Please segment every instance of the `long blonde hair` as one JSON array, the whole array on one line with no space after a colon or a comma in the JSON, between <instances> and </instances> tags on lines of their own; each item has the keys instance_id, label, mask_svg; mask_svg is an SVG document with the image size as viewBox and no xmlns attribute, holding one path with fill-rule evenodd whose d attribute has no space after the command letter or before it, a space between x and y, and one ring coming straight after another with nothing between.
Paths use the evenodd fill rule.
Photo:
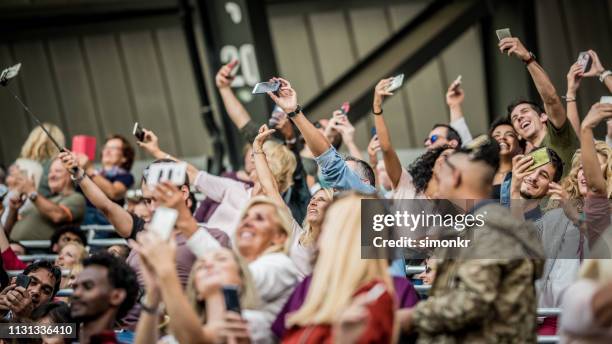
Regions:
<instances>
[{"instance_id":1,"label":"long blonde hair","mask_svg":"<svg viewBox=\"0 0 612 344\"><path fill-rule=\"evenodd\" d=\"M315 233L312 229L311 225L307 218L305 218L302 227L303 231L299 239L299 243L303 246L307 247L308 246L313 246L316 242L319 236L319 230ZM327 199L332 202L333 198L333 190L328 188L322 188L316 192L323 190Z\"/></svg>"},{"instance_id":2,"label":"long blonde hair","mask_svg":"<svg viewBox=\"0 0 612 344\"><path fill-rule=\"evenodd\" d=\"M40 162L54 157L60 152L39 126L36 126L30 133L22 147L20 157L35 160ZM65 147L65 137L62 131L55 125L48 123L44 123L43 125L60 146Z\"/></svg>"},{"instance_id":3,"label":"long blonde hair","mask_svg":"<svg viewBox=\"0 0 612 344\"><path fill-rule=\"evenodd\" d=\"M283 245L273 245L264 251L263 254L280 252L288 254L290 246L291 246L292 224L291 216L286 208L277 204L274 200L266 196L260 196L262 195L251 198L243 210L240 216L240 220L244 218L251 207L261 204L270 205L274 207L280 230L286 234L287 238ZM236 243L235 233L232 242Z\"/></svg>"},{"instance_id":4,"label":"long blonde hair","mask_svg":"<svg viewBox=\"0 0 612 344\"><path fill-rule=\"evenodd\" d=\"M572 160L571 170L567 177L563 180L562 185L563 189L568 193L570 199L581 199L583 198L580 193L578 185L578 172L582 163L581 156L581 151L579 148L575 153ZM612 149L604 141L596 140L595 143L595 149L597 154L602 155L606 157L606 166L603 175L606 181L607 187L606 193L608 198L612 197Z\"/></svg>"},{"instance_id":5,"label":"long blonde hair","mask_svg":"<svg viewBox=\"0 0 612 344\"><path fill-rule=\"evenodd\" d=\"M256 288L251 274L248 265L242 257L232 250L224 248L219 248L228 250L231 252L234 259L239 268L239 272L242 284L239 290L240 304L243 309L257 310L261 305L261 301ZM206 321L205 307L205 303L198 299L197 291L195 287L195 278L196 272L204 261L201 260L197 260L192 267L188 280L186 292L189 301L199 315L203 323Z\"/></svg>"},{"instance_id":6,"label":"long blonde hair","mask_svg":"<svg viewBox=\"0 0 612 344\"><path fill-rule=\"evenodd\" d=\"M285 145L273 140L268 140L264 142L262 149L263 149L271 172L278 185L279 191L282 193L288 190L293 183L293 174L296 168L297 164L295 156Z\"/></svg>"},{"instance_id":7,"label":"long blonde hair","mask_svg":"<svg viewBox=\"0 0 612 344\"><path fill-rule=\"evenodd\" d=\"M361 200L368 197L352 193L334 201L327 210L319 243L320 252L313 273L312 281L304 303L301 308L287 319L287 327L320 324L331 324L350 303L358 288L373 280L380 280L386 284L387 290L393 292L393 286L391 278L388 272L388 262L384 259L361 259L361 216L357 215L361 212Z\"/></svg>"}]
</instances>

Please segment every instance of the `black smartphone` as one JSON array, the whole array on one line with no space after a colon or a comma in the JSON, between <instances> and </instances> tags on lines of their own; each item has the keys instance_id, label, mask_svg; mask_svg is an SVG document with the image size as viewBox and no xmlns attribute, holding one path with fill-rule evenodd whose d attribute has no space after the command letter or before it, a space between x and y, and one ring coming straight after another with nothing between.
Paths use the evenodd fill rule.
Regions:
<instances>
[{"instance_id":1,"label":"black smartphone","mask_svg":"<svg viewBox=\"0 0 612 344\"><path fill-rule=\"evenodd\" d=\"M18 274L16 280L16 285L25 288L23 289L27 289L30 283L31 279L29 276L22 274Z\"/></svg>"},{"instance_id":2,"label":"black smartphone","mask_svg":"<svg viewBox=\"0 0 612 344\"><path fill-rule=\"evenodd\" d=\"M238 287L233 285L227 285L222 287L224 297L227 311L232 311L240 314L241 312L240 301L238 291Z\"/></svg>"},{"instance_id":3,"label":"black smartphone","mask_svg":"<svg viewBox=\"0 0 612 344\"><path fill-rule=\"evenodd\" d=\"M139 142L144 142L145 136L145 134L142 128L143 127L140 127L138 122L136 122L133 129L133 134Z\"/></svg>"}]
</instances>

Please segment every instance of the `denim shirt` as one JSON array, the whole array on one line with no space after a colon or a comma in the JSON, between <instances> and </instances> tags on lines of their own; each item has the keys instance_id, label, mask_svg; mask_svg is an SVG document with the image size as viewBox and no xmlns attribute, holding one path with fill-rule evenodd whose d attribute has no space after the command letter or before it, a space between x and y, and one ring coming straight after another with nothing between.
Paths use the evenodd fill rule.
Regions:
<instances>
[{"instance_id":1,"label":"denim shirt","mask_svg":"<svg viewBox=\"0 0 612 344\"><path fill-rule=\"evenodd\" d=\"M376 189L372 186L363 182L357 174L347 166L346 162L334 148L330 146L330 147L326 152L315 158L316 161L320 169L320 174L324 181L321 185L325 184L332 188L343 190L356 190L356 191L368 194L376 194Z\"/></svg>"},{"instance_id":2,"label":"denim shirt","mask_svg":"<svg viewBox=\"0 0 612 344\"><path fill-rule=\"evenodd\" d=\"M511 195L511 188L512 172L508 172L510 173L507 173L502 182L500 190L500 204L505 207L510 207Z\"/></svg>"}]
</instances>

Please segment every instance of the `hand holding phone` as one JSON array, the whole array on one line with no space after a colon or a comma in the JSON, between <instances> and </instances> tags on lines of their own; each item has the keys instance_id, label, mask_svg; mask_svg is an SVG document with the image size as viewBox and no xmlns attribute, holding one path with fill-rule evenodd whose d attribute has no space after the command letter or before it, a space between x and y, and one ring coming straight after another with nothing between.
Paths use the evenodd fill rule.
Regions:
<instances>
[{"instance_id":1,"label":"hand holding phone","mask_svg":"<svg viewBox=\"0 0 612 344\"><path fill-rule=\"evenodd\" d=\"M144 132L142 127L140 127L138 122L136 122L133 129L133 134L139 142L144 142L145 138L145 132Z\"/></svg>"},{"instance_id":2,"label":"hand holding phone","mask_svg":"<svg viewBox=\"0 0 612 344\"><path fill-rule=\"evenodd\" d=\"M512 37L511 33L509 28L502 28L504 29L500 29L496 30L496 34L500 42L502 39Z\"/></svg>"},{"instance_id":3,"label":"hand holding phone","mask_svg":"<svg viewBox=\"0 0 612 344\"><path fill-rule=\"evenodd\" d=\"M462 79L462 75L460 75L453 81L452 85L451 90L456 93L458 88L461 86Z\"/></svg>"},{"instance_id":4,"label":"hand holding phone","mask_svg":"<svg viewBox=\"0 0 612 344\"><path fill-rule=\"evenodd\" d=\"M0 74L0 85L5 86L8 84L9 80L17 76L21 66L21 63L17 63L19 64L14 65L3 70Z\"/></svg>"},{"instance_id":5,"label":"hand holding phone","mask_svg":"<svg viewBox=\"0 0 612 344\"><path fill-rule=\"evenodd\" d=\"M390 84L387 89L387 92L392 92L398 89L402 86L404 79L404 75L403 73L396 76L392 79Z\"/></svg>"},{"instance_id":6,"label":"hand holding phone","mask_svg":"<svg viewBox=\"0 0 612 344\"><path fill-rule=\"evenodd\" d=\"M230 69L229 77L232 78L233 78L237 75L239 68L238 68L240 63L238 59L233 59L228 65L228 66Z\"/></svg>"}]
</instances>

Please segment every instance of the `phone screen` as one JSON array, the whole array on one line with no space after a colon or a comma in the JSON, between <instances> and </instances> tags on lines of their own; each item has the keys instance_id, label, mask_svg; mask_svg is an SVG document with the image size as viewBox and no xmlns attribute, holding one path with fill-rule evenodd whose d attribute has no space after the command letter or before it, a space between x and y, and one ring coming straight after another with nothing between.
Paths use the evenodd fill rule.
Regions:
<instances>
[{"instance_id":1,"label":"phone screen","mask_svg":"<svg viewBox=\"0 0 612 344\"><path fill-rule=\"evenodd\" d=\"M392 92L398 89L402 86L404 78L404 74L400 74L396 76L395 76L391 82L391 83L387 89L388 92Z\"/></svg>"},{"instance_id":2,"label":"phone screen","mask_svg":"<svg viewBox=\"0 0 612 344\"><path fill-rule=\"evenodd\" d=\"M253 89L252 94L260 94L270 92L276 92L278 91L280 87L280 83L278 82L263 82L256 84L254 88Z\"/></svg>"},{"instance_id":3,"label":"phone screen","mask_svg":"<svg viewBox=\"0 0 612 344\"><path fill-rule=\"evenodd\" d=\"M143 142L145 138L145 134L141 127L140 127L138 122L136 122L133 129L133 135L135 136L138 141Z\"/></svg>"},{"instance_id":4,"label":"phone screen","mask_svg":"<svg viewBox=\"0 0 612 344\"><path fill-rule=\"evenodd\" d=\"M505 29L500 29L496 30L496 34L499 40L501 41L502 39L512 37L511 33L509 28L503 28Z\"/></svg>"},{"instance_id":5,"label":"phone screen","mask_svg":"<svg viewBox=\"0 0 612 344\"><path fill-rule=\"evenodd\" d=\"M18 274L16 280L16 285L19 286L24 287L22 288L27 289L29 285L31 280L30 277L24 274Z\"/></svg>"},{"instance_id":6,"label":"phone screen","mask_svg":"<svg viewBox=\"0 0 612 344\"><path fill-rule=\"evenodd\" d=\"M583 67L583 73L585 73L589 71L591 67L592 62L590 54L587 52L581 52L578 57L577 62L578 63Z\"/></svg>"}]
</instances>

